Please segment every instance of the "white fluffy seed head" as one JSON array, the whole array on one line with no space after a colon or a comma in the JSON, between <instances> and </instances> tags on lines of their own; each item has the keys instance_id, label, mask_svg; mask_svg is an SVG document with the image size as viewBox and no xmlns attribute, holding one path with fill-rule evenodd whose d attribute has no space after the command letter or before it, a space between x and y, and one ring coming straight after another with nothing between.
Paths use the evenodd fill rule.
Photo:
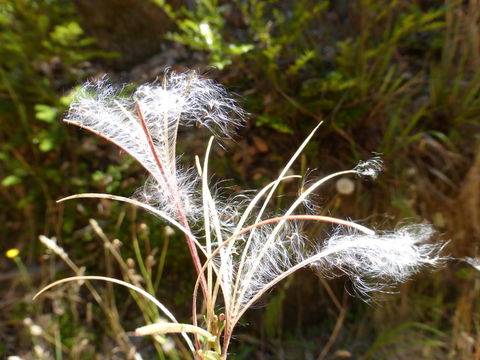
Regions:
<instances>
[{"instance_id":1,"label":"white fluffy seed head","mask_svg":"<svg viewBox=\"0 0 480 360\"><path fill-rule=\"evenodd\" d=\"M358 175L363 176L371 177L371 178L375 179L382 170L383 168L383 162L380 157L376 156L366 161L361 161L355 166L354 171L356 171Z\"/></svg>"},{"instance_id":2,"label":"white fluffy seed head","mask_svg":"<svg viewBox=\"0 0 480 360\"><path fill-rule=\"evenodd\" d=\"M165 126L176 126L177 122L184 126L197 124L205 127L222 136L230 136L234 129L243 124L246 113L228 93L224 87L210 79L201 76L194 72L180 73L168 71L162 80L154 83L143 84L133 91L129 91L129 86L115 87L104 78L99 80L85 83L78 93L67 114L66 121L76 124L94 128L99 127L107 121L112 121L116 123L120 120L126 122L126 110L136 117L135 107L137 103L142 110L145 119L152 130L165 130ZM108 138L111 134L102 134Z\"/></svg>"},{"instance_id":3,"label":"white fluffy seed head","mask_svg":"<svg viewBox=\"0 0 480 360\"><path fill-rule=\"evenodd\" d=\"M234 99L230 97L224 87L206 78L200 76L194 72L182 73L168 72L158 84L148 84L140 86L134 93L134 98L145 112L145 116L152 125L161 123L168 119L174 126L179 118L182 125L190 125L195 124L203 126L209 129L214 133L229 137L234 129L243 123L245 112L239 107Z\"/></svg>"},{"instance_id":4,"label":"white fluffy seed head","mask_svg":"<svg viewBox=\"0 0 480 360\"><path fill-rule=\"evenodd\" d=\"M309 266L316 270L322 277L331 278L346 275L350 278L358 295L367 301L371 292L384 291L397 284L405 281L425 267L436 267L443 263L447 258L440 255L444 244L429 242L434 232L432 226L425 224L409 225L390 232L379 232L375 234L365 234L357 232L347 231L342 227L320 245L315 245L307 241L301 230L301 224L295 221L289 221L269 244L268 249L264 250L275 224L268 224L256 229L251 237L247 234L242 235L237 241L236 251L229 254L229 266L223 268L231 273L229 277L223 275L224 288L231 290L231 297L235 299L238 311L259 293L264 293L275 280L287 273L290 269ZM240 272L238 267L241 252L246 254L244 265ZM238 280L239 286L235 293L234 285ZM243 296L235 298L239 293Z\"/></svg>"},{"instance_id":5,"label":"white fluffy seed head","mask_svg":"<svg viewBox=\"0 0 480 360\"><path fill-rule=\"evenodd\" d=\"M350 278L359 294L365 296L374 291L381 291L395 284L403 282L424 267L434 267L440 265L446 258L440 255L443 244L428 242L434 233L433 228L426 224L419 224L402 227L392 232L386 232L370 235L354 233L350 234L337 233L329 239L323 247L318 250L317 260L311 264L325 276L332 277L344 274Z\"/></svg>"},{"instance_id":6,"label":"white fluffy seed head","mask_svg":"<svg viewBox=\"0 0 480 360\"><path fill-rule=\"evenodd\" d=\"M116 88L103 79L95 82L86 83L79 92L77 98L71 105L65 121L89 130L109 140L134 157L151 175L152 179L141 189L136 194L141 200L174 216L183 210L194 221L201 211L195 187L198 183L196 173L192 171L186 171L180 168L175 153L179 126L188 126L196 124L207 128L216 134L230 138L233 130L243 123L245 113L227 93L222 86L193 72L187 73L167 72L162 81L143 85L132 91L126 87Z\"/></svg>"}]
</instances>

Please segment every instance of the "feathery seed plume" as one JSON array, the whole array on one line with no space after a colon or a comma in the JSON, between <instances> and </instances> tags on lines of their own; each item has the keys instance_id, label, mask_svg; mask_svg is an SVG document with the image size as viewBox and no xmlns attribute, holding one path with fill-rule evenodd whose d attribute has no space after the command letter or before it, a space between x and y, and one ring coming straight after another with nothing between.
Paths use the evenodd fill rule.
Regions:
<instances>
[{"instance_id":1,"label":"feathery seed plume","mask_svg":"<svg viewBox=\"0 0 480 360\"><path fill-rule=\"evenodd\" d=\"M131 155L151 174L152 179L134 195L148 204L167 212L172 216L176 216L181 206L187 215L196 218L199 208L195 201L196 197L196 175L194 171L182 169L178 164L175 150L179 126L200 125L229 138L234 129L242 124L245 113L227 93L222 86L193 72L187 73L167 72L162 82L141 85L130 96L125 88L116 88L104 79L84 84L76 99L71 105L65 121L91 131L109 140Z\"/></svg>"}]
</instances>

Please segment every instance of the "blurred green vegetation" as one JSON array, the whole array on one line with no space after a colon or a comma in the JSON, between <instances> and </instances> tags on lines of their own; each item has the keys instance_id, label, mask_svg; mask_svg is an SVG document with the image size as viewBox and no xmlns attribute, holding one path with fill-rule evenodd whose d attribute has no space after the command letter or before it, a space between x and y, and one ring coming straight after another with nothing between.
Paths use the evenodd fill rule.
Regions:
<instances>
[{"instance_id":1,"label":"blurred green vegetation","mask_svg":"<svg viewBox=\"0 0 480 360\"><path fill-rule=\"evenodd\" d=\"M66 185L62 167L66 161L73 162L77 152L69 138L65 127L59 120L70 103L69 90L80 80L92 73L91 64L87 61L101 54L92 47L94 39L86 37L75 15L75 10L70 1L32 1L28 0L12 1L1 0L0 5L0 142L1 182L2 220L5 225L2 229L3 247L12 245L12 239L21 243L21 247L32 247L38 232L50 232L57 226L53 202L59 194L56 190Z\"/></svg>"},{"instance_id":2,"label":"blurred green vegetation","mask_svg":"<svg viewBox=\"0 0 480 360\"><path fill-rule=\"evenodd\" d=\"M455 256L475 256L480 242L479 195L480 71L480 4L476 1L372 1L199 0L186 3L151 0L162 8L175 25L173 32L157 35L168 46L183 44L189 52L203 55L203 69L214 66L213 76L240 95L245 106L252 115L234 149L215 162L215 173L239 180L239 188L248 188L270 180L307 133L322 119L326 123L302 161L302 174L306 164L325 172L346 168L375 152L381 153L388 168L377 184L357 184L354 196L343 196L330 189L321 195L326 209L341 216L368 220L375 225L390 227L403 217L427 219L451 242L448 251ZM193 274L182 242L168 240L163 225L129 207L106 202L57 205L55 201L62 196L87 191L110 192L129 196L145 177L133 160L119 155L110 144L68 128L60 121L76 85L91 76L110 72L101 60L113 55L98 51L70 0L0 0L0 218L2 222L0 250L19 247L28 272L41 274L27 285L10 280L12 287L4 306L12 315L0 315L0 321L14 334L12 339L0 337L0 356L17 353L33 355L33 345L41 345L51 358L89 359L95 354L105 354L103 358L127 358L132 345L157 358L187 358L176 339L177 352L168 341L132 343L122 332L142 320L132 312L134 299L151 320L158 315L139 299L108 287L102 293L112 311L99 328L91 316L101 316L89 293L75 288L51 301L32 303L26 293L59 276L72 274L51 253L46 257L36 238L41 234L55 236L72 258L89 273L119 274L128 279L135 267L111 258L103 248L108 241L121 240L121 258L131 258L147 288L187 316ZM313 275L304 274L286 282L266 300L266 308L254 311L248 321L260 326L242 329L235 352L238 359L250 359L258 352L271 359L335 358L392 359L471 359L479 356L479 276L473 270L457 263L437 274L421 274L418 280L403 286L399 295L381 296L386 302L371 308L345 296L342 283L320 284ZM30 338L23 320L29 316L44 329L43 335ZM11 259L1 258L0 271L15 271L16 265ZM103 230L94 227L88 219L95 218ZM148 258L159 257L155 266Z\"/></svg>"}]
</instances>

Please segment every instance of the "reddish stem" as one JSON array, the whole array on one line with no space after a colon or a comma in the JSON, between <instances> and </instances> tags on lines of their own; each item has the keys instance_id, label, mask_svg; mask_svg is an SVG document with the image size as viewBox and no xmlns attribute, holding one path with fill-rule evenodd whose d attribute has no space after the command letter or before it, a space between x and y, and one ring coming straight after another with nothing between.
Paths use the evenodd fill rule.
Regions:
<instances>
[{"instance_id":1,"label":"reddish stem","mask_svg":"<svg viewBox=\"0 0 480 360\"><path fill-rule=\"evenodd\" d=\"M177 206L177 215L182 226L183 226L190 231L190 227L178 192L174 190L167 177L164 168L156 150L151 134L147 126L138 101L136 104L136 111L140 121L141 126L146 136L150 149L163 180L166 185L169 195ZM201 271L202 265L194 242L190 235L185 234L187 245L192 258L197 275L201 277L201 286L204 297L207 298L207 284L203 272ZM195 334L195 342L198 349L199 346L198 338Z\"/></svg>"}]
</instances>

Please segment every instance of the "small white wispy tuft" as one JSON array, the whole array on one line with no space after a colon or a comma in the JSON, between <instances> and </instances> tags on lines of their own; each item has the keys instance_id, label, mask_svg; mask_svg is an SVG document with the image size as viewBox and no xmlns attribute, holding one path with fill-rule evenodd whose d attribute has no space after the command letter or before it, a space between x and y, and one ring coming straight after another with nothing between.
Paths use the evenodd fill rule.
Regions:
<instances>
[{"instance_id":1,"label":"small white wispy tuft","mask_svg":"<svg viewBox=\"0 0 480 360\"><path fill-rule=\"evenodd\" d=\"M366 161L361 161L357 164L353 170L356 171L357 174L361 176L366 176L375 179L382 170L383 168L383 162L380 157L376 156Z\"/></svg>"},{"instance_id":2,"label":"small white wispy tuft","mask_svg":"<svg viewBox=\"0 0 480 360\"><path fill-rule=\"evenodd\" d=\"M303 198L302 203L305 213L310 214L315 214L321 212L320 201L319 202L320 197L313 193L306 197ZM319 179L315 173L318 169L308 169L302 177L301 186L299 190L299 196L307 189L315 184Z\"/></svg>"}]
</instances>

